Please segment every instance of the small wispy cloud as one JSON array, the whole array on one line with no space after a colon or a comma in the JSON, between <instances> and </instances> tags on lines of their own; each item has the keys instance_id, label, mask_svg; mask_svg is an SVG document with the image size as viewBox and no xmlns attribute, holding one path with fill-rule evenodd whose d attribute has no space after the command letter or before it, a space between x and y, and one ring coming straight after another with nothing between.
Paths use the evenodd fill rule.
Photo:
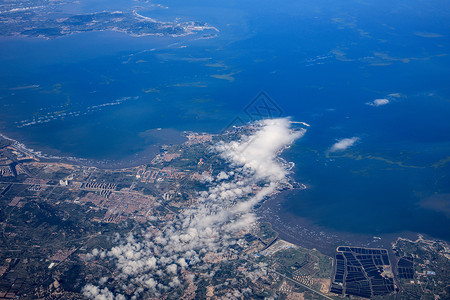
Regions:
<instances>
[{"instance_id":1,"label":"small wispy cloud","mask_svg":"<svg viewBox=\"0 0 450 300\"><path fill-rule=\"evenodd\" d=\"M358 137L353 137L351 138L346 138L338 140L335 144L333 144L329 150L329 152L333 152L342 151L347 149L355 144L360 138Z\"/></svg>"},{"instance_id":2,"label":"small wispy cloud","mask_svg":"<svg viewBox=\"0 0 450 300\"><path fill-rule=\"evenodd\" d=\"M365 104L373 107L377 107L384 106L391 103L399 101L402 98L406 98L406 95L399 93L390 93L383 98L379 98L372 101L366 102Z\"/></svg>"},{"instance_id":3,"label":"small wispy cloud","mask_svg":"<svg viewBox=\"0 0 450 300\"><path fill-rule=\"evenodd\" d=\"M405 96L399 93L392 93L387 96L393 98L398 98L405 97Z\"/></svg>"},{"instance_id":4,"label":"small wispy cloud","mask_svg":"<svg viewBox=\"0 0 450 300\"><path fill-rule=\"evenodd\" d=\"M440 38L445 36L443 35L438 33L430 32L414 32L415 35L420 37L431 38Z\"/></svg>"},{"instance_id":5,"label":"small wispy cloud","mask_svg":"<svg viewBox=\"0 0 450 300\"><path fill-rule=\"evenodd\" d=\"M365 103L368 104L366 105L377 107L389 104L390 102L390 100L385 98L381 99L376 99L370 102Z\"/></svg>"}]
</instances>

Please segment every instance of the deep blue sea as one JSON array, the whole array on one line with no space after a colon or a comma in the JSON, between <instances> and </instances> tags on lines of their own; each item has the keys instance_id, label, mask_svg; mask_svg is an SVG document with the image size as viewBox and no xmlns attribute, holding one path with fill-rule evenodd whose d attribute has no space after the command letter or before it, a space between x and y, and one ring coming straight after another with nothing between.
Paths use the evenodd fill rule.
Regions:
<instances>
[{"instance_id":1,"label":"deep blue sea","mask_svg":"<svg viewBox=\"0 0 450 300\"><path fill-rule=\"evenodd\" d=\"M129 10L138 4L140 14L164 21L204 21L220 30L216 38L207 39L201 34L182 37L132 37L117 32L97 32L78 34L50 40L20 37L0 37L0 131L34 148L48 153L95 159L126 159L163 140L148 133L157 128L220 132L237 118L249 120L244 110L261 91L265 91L280 110L280 115L311 124L307 134L284 155L296 163L295 178L308 185L308 189L292 194L284 204L286 209L323 227L338 231L374 234L415 231L450 240L450 11L448 1L347 1L343 2L329 1L195 1L167 0L161 3L167 9L157 8L146 2L122 1L83 1L65 6L64 11L76 13L110 10ZM347 150L329 153L330 147L339 139L357 137L357 142ZM376 99L386 99L389 103L380 106L368 105Z\"/></svg>"}]
</instances>

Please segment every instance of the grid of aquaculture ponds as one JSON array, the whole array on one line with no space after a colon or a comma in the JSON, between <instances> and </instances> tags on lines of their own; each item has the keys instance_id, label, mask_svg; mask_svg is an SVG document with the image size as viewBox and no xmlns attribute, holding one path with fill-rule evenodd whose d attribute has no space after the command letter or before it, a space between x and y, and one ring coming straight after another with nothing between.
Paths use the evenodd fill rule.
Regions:
<instances>
[{"instance_id":1,"label":"grid of aquaculture ponds","mask_svg":"<svg viewBox=\"0 0 450 300\"><path fill-rule=\"evenodd\" d=\"M357 247L353 247L339 246L337 250L334 274L334 279L331 286L331 292L340 295L352 295L367 298L374 296L386 295L394 291L394 287L393 278L389 277L384 274L384 268L390 267L390 263L387 250L385 249L376 249Z\"/></svg>"},{"instance_id":2,"label":"grid of aquaculture ponds","mask_svg":"<svg viewBox=\"0 0 450 300\"><path fill-rule=\"evenodd\" d=\"M414 275L413 259L412 257L404 256L403 258L402 256L398 262L398 277L402 279L413 279Z\"/></svg>"}]
</instances>

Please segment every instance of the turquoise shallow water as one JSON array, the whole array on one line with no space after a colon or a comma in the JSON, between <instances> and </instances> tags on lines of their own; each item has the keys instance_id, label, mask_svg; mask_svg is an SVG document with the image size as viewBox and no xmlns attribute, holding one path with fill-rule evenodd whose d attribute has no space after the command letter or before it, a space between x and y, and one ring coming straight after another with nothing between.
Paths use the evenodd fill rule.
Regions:
<instances>
[{"instance_id":1,"label":"turquoise shallow water","mask_svg":"<svg viewBox=\"0 0 450 300\"><path fill-rule=\"evenodd\" d=\"M440 238L450 239L449 202L449 165L445 159L450 155L449 48L449 17L443 0L425 4L418 1L403 1L394 8L388 1L338 4L326 1L306 2L301 1L226 3L210 1L167 1L168 9L146 9L140 13L164 20L201 20L217 27L221 31L215 39L198 39L202 35L176 38L149 37L137 38L110 32L80 34L52 40L21 38L0 38L0 130L36 149L51 153L97 159L122 159L142 152L150 146L162 142L160 138L148 134L149 130L160 128L220 132L237 117L249 121L245 108L261 90L266 91L283 115L312 124L305 137L284 154L296 163L295 178L309 185L309 189L286 199L285 208L320 225L337 230L375 234L409 230L427 233ZM87 2L66 8L74 12L127 9L133 5L130 1ZM359 137L358 142L346 151L327 155L327 151L337 139ZM391 103L376 108L366 104L376 99L388 99Z\"/></svg>"}]
</instances>

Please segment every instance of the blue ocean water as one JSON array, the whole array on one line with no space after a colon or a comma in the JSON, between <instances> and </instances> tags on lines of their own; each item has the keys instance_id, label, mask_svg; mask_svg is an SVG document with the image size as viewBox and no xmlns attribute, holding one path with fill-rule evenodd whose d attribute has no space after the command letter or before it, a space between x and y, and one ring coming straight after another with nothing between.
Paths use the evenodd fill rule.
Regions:
<instances>
[{"instance_id":1,"label":"blue ocean water","mask_svg":"<svg viewBox=\"0 0 450 300\"><path fill-rule=\"evenodd\" d=\"M447 1L398 1L394 7L391 1L347 1L341 4L334 1L226 1L182 1L168 0L163 3L167 10L141 4L140 13L159 20L204 21L220 30L216 38L206 40L201 34L183 37L131 37L121 33L106 32L84 33L51 40L14 37L0 38L0 131L36 149L50 153L97 159L120 159L130 157L161 141L147 132L157 128L219 132L237 117L247 119L244 109L260 91L265 91L282 111L282 115L311 124L307 134L286 153L286 157L296 163L295 177L309 186L307 190L292 194L285 202L285 208L319 225L339 231L379 234L408 230L426 233L439 238L450 239L450 121L450 67L450 19ZM66 6L67 11L77 13L104 10L130 10L136 2L124 1L86 1ZM358 137L359 141L345 152L327 153L336 139ZM377 107L367 105L376 99L389 99L389 104Z\"/></svg>"}]
</instances>

